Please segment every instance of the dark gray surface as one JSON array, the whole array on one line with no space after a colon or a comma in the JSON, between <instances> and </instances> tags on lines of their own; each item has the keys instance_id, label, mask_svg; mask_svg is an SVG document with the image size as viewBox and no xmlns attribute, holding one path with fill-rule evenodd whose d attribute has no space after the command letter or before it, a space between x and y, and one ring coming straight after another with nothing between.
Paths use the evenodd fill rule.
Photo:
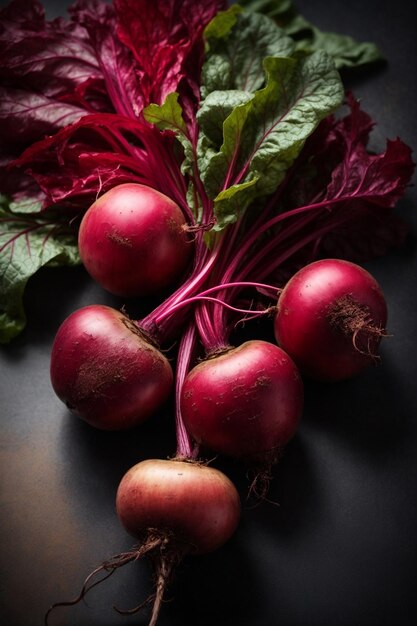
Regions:
<instances>
[{"instance_id":1,"label":"dark gray surface","mask_svg":"<svg viewBox=\"0 0 417 626\"><path fill-rule=\"evenodd\" d=\"M404 626L415 623L417 604L415 585L417 509L416 277L417 261L414 237L405 247L367 265L383 286L390 309L389 329L393 336L383 344L383 364L348 382L330 386L309 383L306 387L306 408L301 428L275 472L270 497L281 506L266 503L254 509L245 509L238 533L220 552L184 562L161 613L160 626ZM130 547L133 542L120 527L114 511L114 492L124 471L138 460L153 456L164 457L174 452L173 431L169 414L161 415L136 432L118 435L97 432L71 416L55 396L49 384L49 356L53 337L61 321L73 310L88 303L105 303L117 306L121 303L94 286L82 268L67 270L43 270L31 281L25 298L30 322L24 334L9 346L0 348L1 440L1 623L10 626L38 626L49 603L76 595L84 578L101 560ZM398 136L416 148L416 37L412 2L298 0L297 6L319 26L379 43L389 62L383 67L349 76L348 83L378 124L373 135L374 146L382 147L386 137ZM58 610L51 621L51 626L115 626L119 624L146 625L146 616L121 618L111 608L113 602L128 608L146 595L151 588L146 564L127 567L94 591L86 602L75 608ZM417 232L415 188L411 188L399 207ZM243 490L246 480L238 464L221 464ZM59 14L66 3L50 2L51 14Z\"/></svg>"}]
</instances>

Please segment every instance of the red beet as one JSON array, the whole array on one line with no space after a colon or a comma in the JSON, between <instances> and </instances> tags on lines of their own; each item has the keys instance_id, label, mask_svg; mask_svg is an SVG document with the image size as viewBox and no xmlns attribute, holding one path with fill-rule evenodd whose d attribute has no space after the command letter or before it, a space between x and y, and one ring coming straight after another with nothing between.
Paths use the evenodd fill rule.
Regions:
<instances>
[{"instance_id":1,"label":"red beet","mask_svg":"<svg viewBox=\"0 0 417 626\"><path fill-rule=\"evenodd\" d=\"M103 287L114 294L122 296L141 296L155 294L176 282L184 272L189 262L193 247L187 234L185 217L178 205L165 195L147 186L134 183L127 183L116 186L101 196L86 212L80 226L78 243L81 258L88 272Z\"/></svg>"},{"instance_id":2,"label":"red beet","mask_svg":"<svg viewBox=\"0 0 417 626\"><path fill-rule=\"evenodd\" d=\"M219 453L269 463L291 439L297 428L303 405L303 384L294 363L284 351L269 342L253 340L200 363L192 369L185 380L181 396L181 412L187 429L198 443Z\"/></svg>"},{"instance_id":3,"label":"red beet","mask_svg":"<svg viewBox=\"0 0 417 626\"><path fill-rule=\"evenodd\" d=\"M142 422L158 409L167 400L173 385L173 373L170 364L164 355L144 337L137 325L124 314L110 307L99 305L91 305L75 311L61 325L53 343L50 370L52 386L60 399L74 412L93 426L106 430L126 429Z\"/></svg>"},{"instance_id":4,"label":"red beet","mask_svg":"<svg viewBox=\"0 0 417 626\"><path fill-rule=\"evenodd\" d=\"M278 299L278 308L275 320L275 334L278 343L294 360L302 372L312 378L325 381L335 381L349 378L357 374L377 359L378 348L381 338L385 333L387 318L387 309L385 299L381 289L377 282L368 272L358 265L343 260L326 259L312 263L298 271L288 282Z\"/></svg>"}]
</instances>

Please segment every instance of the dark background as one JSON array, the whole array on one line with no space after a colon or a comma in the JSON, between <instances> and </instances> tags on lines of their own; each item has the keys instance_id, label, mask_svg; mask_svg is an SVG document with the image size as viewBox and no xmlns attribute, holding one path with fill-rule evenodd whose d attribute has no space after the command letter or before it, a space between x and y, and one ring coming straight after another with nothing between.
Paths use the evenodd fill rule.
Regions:
<instances>
[{"instance_id":1,"label":"dark background","mask_svg":"<svg viewBox=\"0 0 417 626\"><path fill-rule=\"evenodd\" d=\"M416 623L417 509L417 465L416 268L416 190L411 187L398 209L411 224L412 233L406 246L366 265L379 281L388 300L390 339L383 342L383 363L353 380L333 385L306 383L306 403L302 426L275 472L269 497L280 506L264 503L255 508L245 507L238 533L220 552L184 562L163 606L159 626L404 626ZM175 447L170 415L160 415L135 432L127 434L99 433L70 415L55 396L49 383L49 358L52 341L60 323L74 309L90 303L123 304L94 285L82 268L40 271L29 283L26 295L28 329L11 345L0 348L1 438L0 454L1 500L1 623L10 626L39 626L46 608L53 602L76 595L86 575L104 559L133 545L119 524L114 511L114 495L123 472L142 458L171 456ZM346 83L377 122L371 145L382 150L386 138L400 137L416 149L417 52L413 2L297 0L300 11L323 30L333 30L378 43L388 63L345 76ZM124 608L133 606L151 591L150 571L144 562L120 570L76 608L56 610L50 626L145 626L146 616L120 617L111 609L113 602ZM246 480L241 465L218 462L245 493ZM66 2L45 2L50 17L64 13Z\"/></svg>"}]
</instances>

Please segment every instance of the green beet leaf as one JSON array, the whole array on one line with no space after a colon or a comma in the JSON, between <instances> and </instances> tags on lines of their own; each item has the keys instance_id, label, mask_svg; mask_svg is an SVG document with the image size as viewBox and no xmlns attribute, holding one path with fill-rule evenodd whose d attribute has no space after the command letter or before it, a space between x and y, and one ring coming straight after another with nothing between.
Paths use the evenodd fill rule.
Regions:
<instances>
[{"instance_id":1,"label":"green beet leaf","mask_svg":"<svg viewBox=\"0 0 417 626\"><path fill-rule=\"evenodd\" d=\"M293 5L291 0L240 0L239 4L249 10L255 12L263 13L273 18L281 20L289 13L287 12L294 10Z\"/></svg>"},{"instance_id":2,"label":"green beet leaf","mask_svg":"<svg viewBox=\"0 0 417 626\"><path fill-rule=\"evenodd\" d=\"M171 130L179 136L186 135L186 125L182 113L182 108L178 101L179 94L176 91L168 94L163 104L162 105L152 104L148 105L143 111L144 116L147 121L161 130Z\"/></svg>"},{"instance_id":3,"label":"green beet leaf","mask_svg":"<svg viewBox=\"0 0 417 626\"><path fill-rule=\"evenodd\" d=\"M223 142L223 127L225 121L235 109L237 118L239 112L244 116L247 107L239 105L244 105L253 99L253 94L245 91L233 90L226 90L224 91L215 91L209 94L203 103L198 113L198 122L200 127L204 130L204 134L211 144L215 146L220 146ZM232 138L233 143L235 138Z\"/></svg>"},{"instance_id":4,"label":"green beet leaf","mask_svg":"<svg viewBox=\"0 0 417 626\"><path fill-rule=\"evenodd\" d=\"M210 94L202 104L198 117L200 127L199 160L200 173L208 195L213 199L218 231L237 219L253 200L273 193L282 181L286 172L300 152L306 140L321 120L341 104L343 97L343 88L338 74L330 57L324 51L318 51L310 55L278 58L268 57L263 60L263 68L266 78L266 86L256 91L246 102L240 93L235 96L243 101L230 111L230 93L218 90Z\"/></svg>"},{"instance_id":5,"label":"green beet leaf","mask_svg":"<svg viewBox=\"0 0 417 626\"><path fill-rule=\"evenodd\" d=\"M265 57L273 57L290 56L294 50L294 42L279 28L273 20L264 15L256 13L242 12L241 8L234 5L228 11L220 12L206 27L205 34L208 44L209 52L203 66L201 92L203 98L213 91L237 89L243 91L254 92L263 86L265 80L262 64Z\"/></svg>"},{"instance_id":6,"label":"green beet leaf","mask_svg":"<svg viewBox=\"0 0 417 626\"><path fill-rule=\"evenodd\" d=\"M42 266L74 265L80 262L78 254L76 237L74 233L61 218L53 217L42 214L32 215L28 213L13 213L10 209L10 204L5 196L0 196L0 343L7 343L21 332L25 326L26 320L23 304L23 295L28 279ZM28 202L24 206L28 210Z\"/></svg>"},{"instance_id":7,"label":"green beet leaf","mask_svg":"<svg viewBox=\"0 0 417 626\"><path fill-rule=\"evenodd\" d=\"M336 66L339 70L346 67L354 67L375 62L384 59L378 47L374 43L368 42L358 42L348 35L322 31L316 27L299 15L296 15L287 25L286 32L297 39L296 46L298 50L303 50L308 52L320 49L324 50L333 57Z\"/></svg>"},{"instance_id":8,"label":"green beet leaf","mask_svg":"<svg viewBox=\"0 0 417 626\"><path fill-rule=\"evenodd\" d=\"M240 4L250 11L263 13L277 20L280 26L288 35L294 39L298 50L311 51L322 49L332 56L338 69L360 66L382 60L383 56L377 46L371 42L359 42L347 35L322 31L299 14L291 0L241 0Z\"/></svg>"},{"instance_id":9,"label":"green beet leaf","mask_svg":"<svg viewBox=\"0 0 417 626\"><path fill-rule=\"evenodd\" d=\"M182 145L184 152L184 158L182 163L181 170L184 175L193 174L193 168L194 158L192 144L190 140L188 130L183 115L183 111L181 105L178 100L180 95L176 92L172 92L167 95L163 103L159 105L153 103L144 108L143 113L145 120L154 125L161 131L168 130L172 131ZM193 207L194 203L189 205Z\"/></svg>"}]
</instances>

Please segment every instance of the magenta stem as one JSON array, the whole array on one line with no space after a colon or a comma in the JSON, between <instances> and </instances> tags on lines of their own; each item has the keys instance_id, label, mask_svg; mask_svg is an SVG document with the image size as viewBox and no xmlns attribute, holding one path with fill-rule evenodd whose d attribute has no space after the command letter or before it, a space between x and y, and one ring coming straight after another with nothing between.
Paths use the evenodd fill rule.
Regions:
<instances>
[{"instance_id":1,"label":"magenta stem","mask_svg":"<svg viewBox=\"0 0 417 626\"><path fill-rule=\"evenodd\" d=\"M283 253L275 258L274 262L268 266L265 270L259 269L260 277L266 277L276 269L280 265L294 254L306 246L313 242L317 242L326 234L332 230L335 226L340 225L349 221L349 216L345 216L319 229L314 231L294 244Z\"/></svg>"},{"instance_id":2,"label":"magenta stem","mask_svg":"<svg viewBox=\"0 0 417 626\"><path fill-rule=\"evenodd\" d=\"M222 290L253 287L274 292L276 295L277 288L272 285L264 283L250 282L241 281L239 282L234 282L217 285L200 292L194 296L179 301L163 311L159 316L155 316L153 320L154 323L158 328L164 320L172 315L180 309L188 306L193 303L204 301L216 303L236 312L254 315L255 313L258 315L263 313L247 309L240 309L232 306L226 302L218 298L209 297L209 294Z\"/></svg>"},{"instance_id":3,"label":"magenta stem","mask_svg":"<svg viewBox=\"0 0 417 626\"><path fill-rule=\"evenodd\" d=\"M281 237L274 238L265 248L261 249L253 259L239 271L235 271L234 277L237 284L242 281L251 273L257 276L259 280L264 280L269 276L283 263L302 249L312 243L318 243L323 236L339 225L349 221L349 216L342 217L312 231L295 242L283 252L277 253L282 243ZM196 322L207 354L214 350L228 346L228 331L225 318L218 315L219 307L216 305L217 313L212 320L207 309L204 305L196 311ZM231 265L220 279L220 286L223 280L230 279L236 264ZM306 220L302 219L297 225L300 229L305 226ZM233 288L228 295L229 300L233 295ZM225 307L221 307L221 311L225 312ZM298 230L292 227L292 231ZM283 238L287 238L285 232ZM297 213L301 213L300 209Z\"/></svg>"},{"instance_id":4,"label":"magenta stem","mask_svg":"<svg viewBox=\"0 0 417 626\"><path fill-rule=\"evenodd\" d=\"M176 434L177 446L176 457L195 459L198 457L199 449L198 445L194 443L186 428L182 417L181 408L181 397L184 381L190 369L192 358L196 344L196 330L195 325L191 322L183 334L179 345L177 361L175 390L176 404L175 410L176 420Z\"/></svg>"},{"instance_id":5,"label":"magenta stem","mask_svg":"<svg viewBox=\"0 0 417 626\"><path fill-rule=\"evenodd\" d=\"M166 320L170 321L170 312L173 307L196 294L204 283L212 268L215 263L217 256L217 250L212 250L211 255L203 242L205 250L199 249L197 252L193 271L189 277L182 286L157 307L147 316L139 322L142 328L153 334L157 334L156 339L161 342L172 330L169 325L165 326L161 321ZM160 320L159 326L156 320Z\"/></svg>"}]
</instances>

